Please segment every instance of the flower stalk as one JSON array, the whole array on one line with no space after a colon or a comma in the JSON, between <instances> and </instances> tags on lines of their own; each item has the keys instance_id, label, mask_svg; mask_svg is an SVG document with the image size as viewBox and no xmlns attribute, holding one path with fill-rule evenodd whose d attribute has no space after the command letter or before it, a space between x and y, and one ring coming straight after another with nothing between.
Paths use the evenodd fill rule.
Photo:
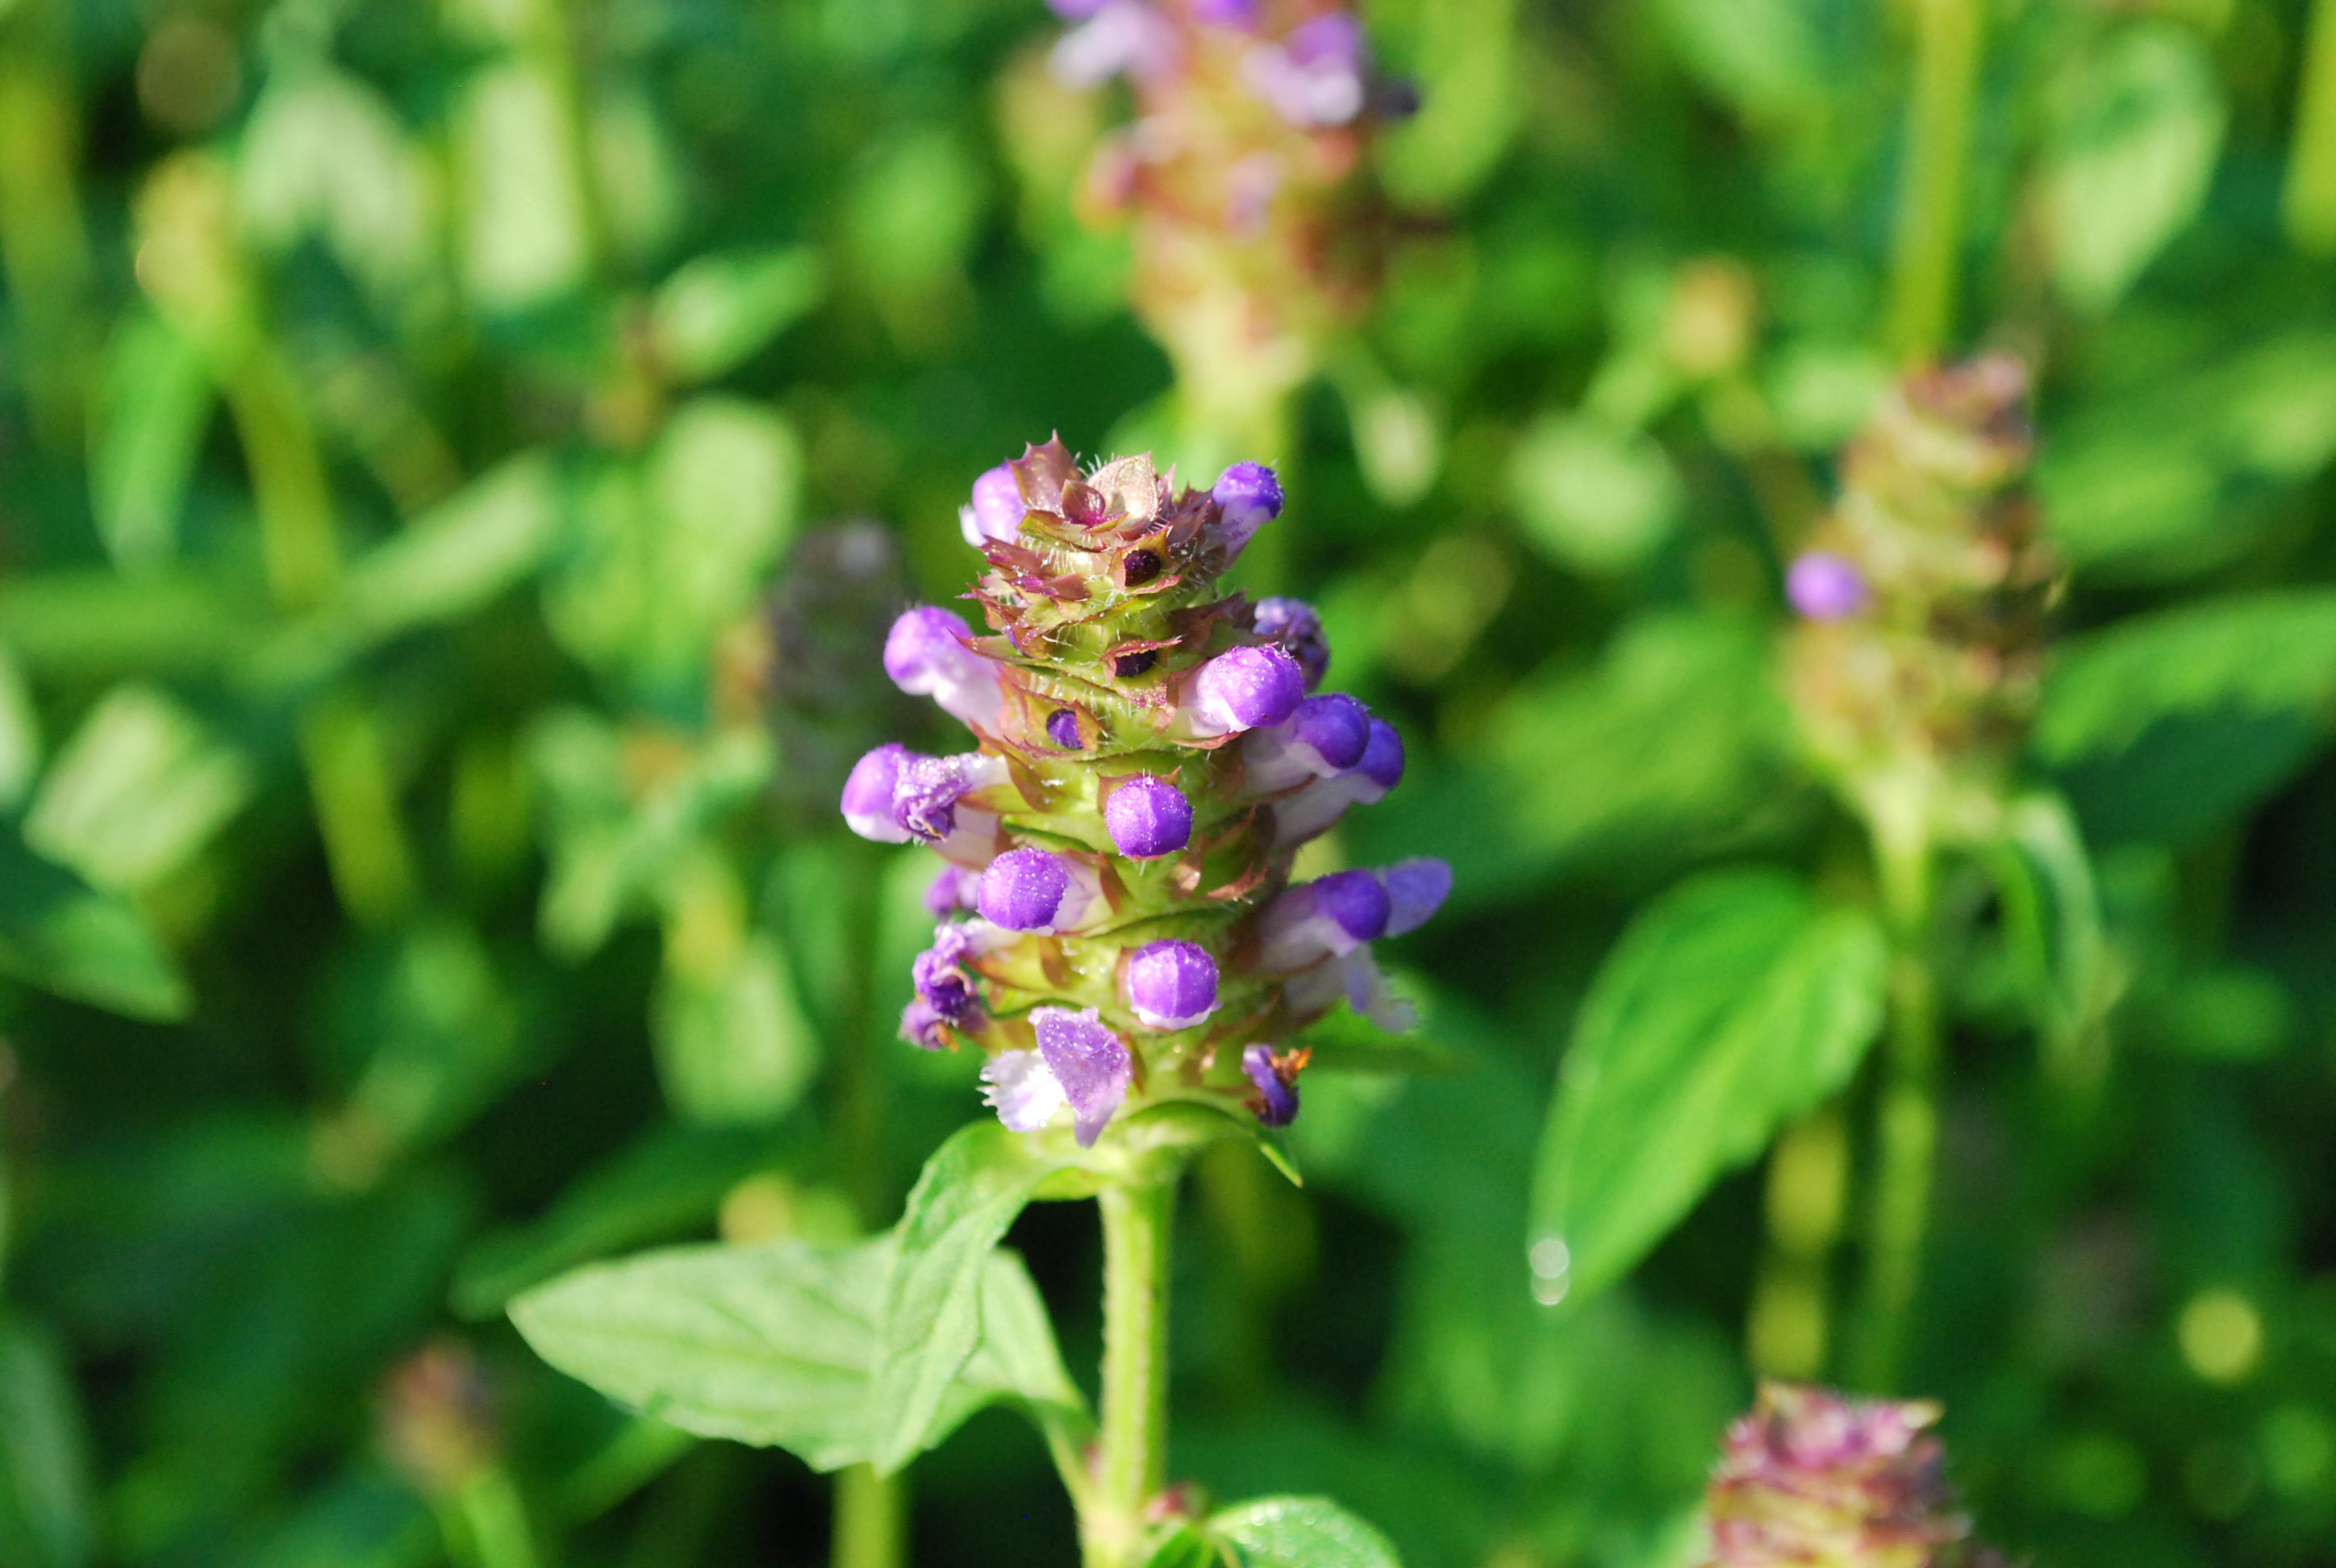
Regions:
<instances>
[{"instance_id":1,"label":"flower stalk","mask_svg":"<svg viewBox=\"0 0 2336 1568\"><path fill-rule=\"evenodd\" d=\"M1114 1183L1097 1194L1105 1247L1104 1326L1101 1420L1091 1492L1081 1519L1085 1568L1135 1568L1147 1557L1147 1512L1165 1485L1168 1374L1167 1297L1175 1183L1173 1178L1150 1183Z\"/></svg>"},{"instance_id":2,"label":"flower stalk","mask_svg":"<svg viewBox=\"0 0 2336 1568\"><path fill-rule=\"evenodd\" d=\"M1905 162L1894 233L1889 344L1903 363L1925 364L1935 360L1952 336L1963 237L1965 170L1969 161L1972 111L1984 37L1984 0L1916 0L1913 73L1908 114Z\"/></svg>"}]
</instances>

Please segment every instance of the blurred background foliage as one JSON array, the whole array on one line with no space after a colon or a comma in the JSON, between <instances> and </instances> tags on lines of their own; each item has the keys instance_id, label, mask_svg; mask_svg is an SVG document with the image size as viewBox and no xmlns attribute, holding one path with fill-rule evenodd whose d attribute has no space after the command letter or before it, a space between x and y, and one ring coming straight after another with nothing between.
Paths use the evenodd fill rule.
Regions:
<instances>
[{"instance_id":1,"label":"blurred background foliage","mask_svg":"<svg viewBox=\"0 0 2336 1568\"><path fill-rule=\"evenodd\" d=\"M785 1455L702 1445L622 1414L528 1356L500 1316L512 1293L577 1262L671 1239L845 1234L890 1223L924 1153L973 1110L972 1066L891 1038L922 927L913 856L851 839L832 803L852 757L916 726L873 657L890 613L969 575L954 511L973 475L1051 430L1094 453L1163 431L1169 365L1124 311L1125 243L1073 220L1069 190L1108 103L1046 76L1051 19L1024 0L0 0L0 949L6 1265L0 1310L0 1560L14 1566L813 1563L827 1553L828 1485ZM1840 1208L1802 1134L1714 1189L1624 1285L1559 1311L1529 1288L1526 1202L1551 1086L1590 979L1633 913L1689 872L1751 859L1861 882L1858 837L1795 760L1772 685L1779 573L1892 367L1887 278L1916 0L1373 0L1374 43L1426 104L1383 149L1401 228L1377 302L1296 410L1284 545L1252 575L1322 605L1345 686L1402 724L1416 782L1343 830L1357 862L1440 852L1459 870L1453 912L1405 953L1434 1073L1309 1076L1299 1195L1252 1162L1211 1162L1183 1216L1175 1469L1226 1495L1327 1489L1382 1524L1417 1568L1665 1563L1764 1347L1746 1325L1764 1254ZM2005 0L1990 6L1970 166L1967 323L2040 367L2041 496L2074 581L2028 768L2073 800L2102 893L2105 1066L2085 1086L2041 1073L1984 887L1955 1002L1936 1255L1918 1317L1912 1382L1945 1398L1957 1474L1992 1539L2055 1566L2336 1563L2336 11L2284 0ZM987 1414L912 1473L917 1563L1068 1562L1071 1525L1035 1437ZM1015 1232L1082 1368L1093 1366L1095 1240L1080 1212L1042 1207Z\"/></svg>"}]
</instances>

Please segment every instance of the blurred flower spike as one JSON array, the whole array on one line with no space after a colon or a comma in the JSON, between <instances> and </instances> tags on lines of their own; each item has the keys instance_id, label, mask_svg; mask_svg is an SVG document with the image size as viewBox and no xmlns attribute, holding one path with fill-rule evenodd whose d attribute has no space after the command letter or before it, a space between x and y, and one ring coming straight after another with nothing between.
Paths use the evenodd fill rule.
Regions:
<instances>
[{"instance_id":1,"label":"blurred flower spike","mask_svg":"<svg viewBox=\"0 0 2336 1568\"><path fill-rule=\"evenodd\" d=\"M949 862L927 902L941 924L915 967L902 1037L927 1049L981 1048L988 1100L1009 1128L1031 1133L1066 1119L1081 1144L1092 1144L1122 1110L1173 1100L1200 1101L1279 1127L1294 1117L1307 1051L1290 1042L1342 998L1387 1028L1411 1021L1373 960L1370 943L1424 924L1450 892L1449 868L1426 859L1290 883L1295 848L1400 781L1404 750L1393 728L1345 694L1307 694L1329 667L1319 617L1294 599L1262 608L1219 591L1218 579L1282 504L1272 471L1240 463L1211 491L1180 489L1141 456L1085 471L1053 440L978 481L965 529L988 562L972 592L988 624L978 637L944 609L910 609L887 639L884 667L903 690L929 696L973 731L978 750L942 758L880 745L853 768L840 805L853 831L876 842L926 844Z\"/></svg>"},{"instance_id":2,"label":"blurred flower spike","mask_svg":"<svg viewBox=\"0 0 2336 1568\"><path fill-rule=\"evenodd\" d=\"M2000 1556L1970 1544L1971 1521L1955 1511L1944 1477L1942 1446L1929 1431L1942 1413L1932 1402L1849 1400L1824 1388L1772 1382L1763 1384L1752 1410L1731 1426L1705 1502L1705 1546L1697 1568L2003 1568Z\"/></svg>"},{"instance_id":3,"label":"blurred flower spike","mask_svg":"<svg viewBox=\"0 0 2336 1568\"><path fill-rule=\"evenodd\" d=\"M1234 445L1275 440L1282 400L1314 372L1326 335L1358 312L1377 278L1386 227L1384 207L1367 176L1368 156L1378 126L1416 109L1416 93L1376 71L1359 20L1349 9L1316 0L1055 0L1067 24L1049 56L1055 77L1076 89L1124 78L1134 97L1134 119L1096 145L1078 200L1090 223L1129 225L1137 258L1130 293L1138 314L1172 356L1192 419Z\"/></svg>"},{"instance_id":4,"label":"blurred flower spike","mask_svg":"<svg viewBox=\"0 0 2336 1568\"><path fill-rule=\"evenodd\" d=\"M1942 842L1981 828L2038 703L2048 610L2060 583L2058 564L2038 531L2036 510L2024 484L2031 459L2028 375L2018 360L1999 355L1909 375L1843 454L1841 495L1787 571L1786 595L1799 618L1788 645L1789 685L1800 730L1817 766L1874 821L1901 823Z\"/></svg>"}]
</instances>

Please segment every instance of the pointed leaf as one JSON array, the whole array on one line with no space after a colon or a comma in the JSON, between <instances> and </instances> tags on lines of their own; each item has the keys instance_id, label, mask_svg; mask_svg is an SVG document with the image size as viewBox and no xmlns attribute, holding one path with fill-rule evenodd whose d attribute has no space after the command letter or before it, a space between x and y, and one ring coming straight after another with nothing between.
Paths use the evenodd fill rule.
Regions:
<instances>
[{"instance_id":1,"label":"pointed leaf","mask_svg":"<svg viewBox=\"0 0 2336 1568\"><path fill-rule=\"evenodd\" d=\"M1401 1568L1395 1548L1377 1529L1325 1497L1274 1497L1251 1501L1217 1514L1205 1525L1207 1534L1232 1545L1243 1568Z\"/></svg>"},{"instance_id":2,"label":"pointed leaf","mask_svg":"<svg viewBox=\"0 0 2336 1568\"><path fill-rule=\"evenodd\" d=\"M181 1018L192 1006L188 988L144 919L126 899L92 889L73 873L29 852L13 831L0 832L0 969L40 988L131 1017L158 1022Z\"/></svg>"}]
</instances>

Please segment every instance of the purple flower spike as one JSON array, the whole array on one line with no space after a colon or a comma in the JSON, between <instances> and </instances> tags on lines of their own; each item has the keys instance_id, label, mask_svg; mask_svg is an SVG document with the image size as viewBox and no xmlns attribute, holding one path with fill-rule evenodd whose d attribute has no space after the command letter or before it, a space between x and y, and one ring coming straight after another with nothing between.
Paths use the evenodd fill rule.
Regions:
<instances>
[{"instance_id":1,"label":"purple flower spike","mask_svg":"<svg viewBox=\"0 0 2336 1568\"><path fill-rule=\"evenodd\" d=\"M1269 907L1260 920L1262 964L1270 970L1286 972L1305 969L1329 956L1342 956L1385 934L1393 911L1389 891L1377 874L1362 869L1337 872L1289 889Z\"/></svg>"},{"instance_id":2,"label":"purple flower spike","mask_svg":"<svg viewBox=\"0 0 2336 1568\"><path fill-rule=\"evenodd\" d=\"M1095 870L1045 850L1027 848L1009 851L996 857L983 872L977 901L978 913L994 924L1007 930L1046 932L1076 929L1101 900L1100 881Z\"/></svg>"},{"instance_id":3,"label":"purple flower spike","mask_svg":"<svg viewBox=\"0 0 2336 1568\"><path fill-rule=\"evenodd\" d=\"M1276 1062L1271 1047L1261 1044L1247 1047L1241 1057L1242 1071L1258 1091L1258 1099L1251 1105L1260 1123L1269 1127L1287 1126L1296 1118L1299 1106L1296 1078L1296 1065L1293 1061L1286 1073Z\"/></svg>"},{"instance_id":4,"label":"purple flower spike","mask_svg":"<svg viewBox=\"0 0 2336 1568\"><path fill-rule=\"evenodd\" d=\"M1112 791L1105 808L1105 825L1119 853L1141 860L1178 853L1189 844L1193 821L1192 803L1171 781L1153 775L1138 775L1123 783Z\"/></svg>"},{"instance_id":5,"label":"purple flower spike","mask_svg":"<svg viewBox=\"0 0 2336 1568\"><path fill-rule=\"evenodd\" d=\"M1226 469L1211 492L1222 512L1215 537L1229 559L1236 558L1262 526L1279 517L1285 497L1277 475L1270 467L1252 462L1241 462Z\"/></svg>"},{"instance_id":6,"label":"purple flower spike","mask_svg":"<svg viewBox=\"0 0 2336 1568\"><path fill-rule=\"evenodd\" d=\"M1787 571L1786 594L1793 606L1805 618L1824 621L1842 619L1864 610L1871 597L1869 586L1857 567L1845 557L1828 551L1809 551L1797 558Z\"/></svg>"},{"instance_id":7,"label":"purple flower spike","mask_svg":"<svg viewBox=\"0 0 2336 1568\"><path fill-rule=\"evenodd\" d=\"M1059 749L1076 751L1082 748L1077 714L1073 708L1057 708L1048 715L1045 726L1049 740Z\"/></svg>"},{"instance_id":8,"label":"purple flower spike","mask_svg":"<svg viewBox=\"0 0 2336 1568\"><path fill-rule=\"evenodd\" d=\"M924 906L937 921L944 920L955 914L976 910L980 879L979 872L950 864L942 870L929 887L924 896Z\"/></svg>"},{"instance_id":9,"label":"purple flower spike","mask_svg":"<svg viewBox=\"0 0 2336 1568\"><path fill-rule=\"evenodd\" d=\"M913 836L898 820L892 808L898 777L904 761L918 755L897 743L887 743L866 753L852 768L842 794L841 810L852 832L863 838L881 842L907 842Z\"/></svg>"},{"instance_id":10,"label":"purple flower spike","mask_svg":"<svg viewBox=\"0 0 2336 1568\"><path fill-rule=\"evenodd\" d=\"M1002 463L984 472L973 484L971 504L959 509L960 530L968 544L978 547L985 541L1010 541L1017 538L1026 509L1017 482L1009 465Z\"/></svg>"},{"instance_id":11,"label":"purple flower spike","mask_svg":"<svg viewBox=\"0 0 2336 1568\"><path fill-rule=\"evenodd\" d=\"M1216 1009L1220 972L1212 958L1201 946L1186 940L1163 940L1145 944L1130 957L1124 979L1123 993L1131 1009L1147 1027L1163 1030L1183 1029L1203 1021Z\"/></svg>"},{"instance_id":12,"label":"purple flower spike","mask_svg":"<svg viewBox=\"0 0 2336 1568\"><path fill-rule=\"evenodd\" d=\"M1081 1147L1091 1147L1111 1117L1125 1101L1132 1081L1132 1057L1125 1044L1100 1021L1096 1008L1076 1010L1056 1007L1040 1007L1031 1012L1040 1056L1073 1109L1076 1137Z\"/></svg>"},{"instance_id":13,"label":"purple flower spike","mask_svg":"<svg viewBox=\"0 0 2336 1568\"><path fill-rule=\"evenodd\" d=\"M1332 657L1318 612L1309 605L1296 599L1275 597L1259 600L1254 612L1254 629L1290 653L1304 672L1306 689L1316 691L1327 676Z\"/></svg>"},{"instance_id":14,"label":"purple flower spike","mask_svg":"<svg viewBox=\"0 0 2336 1568\"><path fill-rule=\"evenodd\" d=\"M982 733L996 734L1004 696L999 666L972 648L970 635L955 615L932 606L909 609L895 620L887 638L883 657L886 672L900 689L911 695L930 696L952 716Z\"/></svg>"},{"instance_id":15,"label":"purple flower spike","mask_svg":"<svg viewBox=\"0 0 2336 1568\"><path fill-rule=\"evenodd\" d=\"M1082 23L1058 40L1049 57L1050 69L1058 80L1072 87L1091 88L1123 73L1138 80L1152 78L1173 68L1181 52L1174 25L1143 0L1102 0Z\"/></svg>"},{"instance_id":16,"label":"purple flower spike","mask_svg":"<svg viewBox=\"0 0 2336 1568\"><path fill-rule=\"evenodd\" d=\"M1439 910L1453 890L1453 873L1447 862L1434 857L1420 857L1399 862L1381 873L1390 899L1390 915L1386 932L1388 937L1401 936L1425 924Z\"/></svg>"},{"instance_id":17,"label":"purple flower spike","mask_svg":"<svg viewBox=\"0 0 2336 1568\"><path fill-rule=\"evenodd\" d=\"M1209 738L1280 724L1292 716L1304 695L1304 677L1295 659L1279 647L1233 648L1203 664L1191 677L1172 731L1182 738Z\"/></svg>"}]
</instances>

